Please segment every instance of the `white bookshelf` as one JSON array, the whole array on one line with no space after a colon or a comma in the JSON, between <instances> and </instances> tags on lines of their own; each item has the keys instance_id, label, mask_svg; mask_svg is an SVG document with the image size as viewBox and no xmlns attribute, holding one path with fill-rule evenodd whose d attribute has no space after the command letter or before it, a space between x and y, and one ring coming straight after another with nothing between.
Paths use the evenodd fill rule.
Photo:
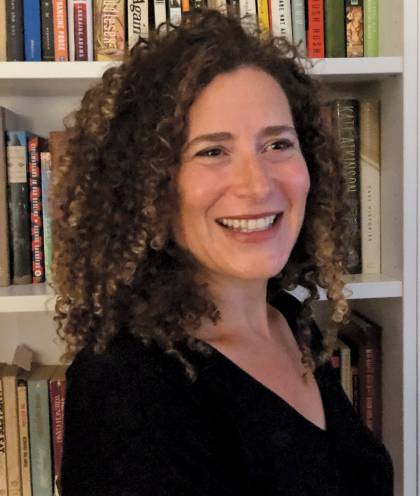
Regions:
<instances>
[{"instance_id":1,"label":"white bookshelf","mask_svg":"<svg viewBox=\"0 0 420 496\"><path fill-rule=\"evenodd\" d=\"M419 60L417 43L418 33L418 8L416 0L401 0L396 9L393 0L380 0L380 58L314 60L310 72L327 83L329 96L357 97L376 96L382 101L381 130L382 134L381 173L381 233L382 239L381 274L352 276L348 279L346 287L351 293L350 306L361 311L383 327L383 439L393 458L395 471L395 496L413 496L417 493L417 481L419 472L417 403L419 376L417 364L417 310L420 306L420 300L417 241L418 224L418 194L420 179L418 175L417 130L420 126L418 100ZM39 63L3 62L0 66L0 104L10 108L20 115L20 127L46 136L51 129L63 129L62 117L78 107L82 93L99 79L110 62ZM55 325L52 320L55 297L44 284L16 287L0 288L0 361L10 361L15 345L25 342L35 350L36 358L46 363L56 363L63 349L55 337ZM328 305L322 301L316 306Z\"/></svg>"}]
</instances>

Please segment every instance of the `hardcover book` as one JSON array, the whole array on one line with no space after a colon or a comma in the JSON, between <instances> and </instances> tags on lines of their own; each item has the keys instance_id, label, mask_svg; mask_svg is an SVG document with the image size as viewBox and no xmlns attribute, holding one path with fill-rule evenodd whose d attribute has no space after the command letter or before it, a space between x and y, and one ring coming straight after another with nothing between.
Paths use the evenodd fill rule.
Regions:
<instances>
[{"instance_id":1,"label":"hardcover book","mask_svg":"<svg viewBox=\"0 0 420 496\"><path fill-rule=\"evenodd\" d=\"M136 44L140 36L147 39L149 32L149 13L148 2L145 0L127 0L127 20L128 42L128 48L131 49ZM172 16L172 10L175 9L179 15L179 22L181 17L181 7L177 0L171 0L169 5L171 17L170 18L172 23L174 23Z\"/></svg>"},{"instance_id":2,"label":"hardcover book","mask_svg":"<svg viewBox=\"0 0 420 496\"><path fill-rule=\"evenodd\" d=\"M41 0L41 23L42 45L42 61L55 61L54 46L54 29L53 6L53 0Z\"/></svg>"},{"instance_id":3,"label":"hardcover book","mask_svg":"<svg viewBox=\"0 0 420 496\"><path fill-rule=\"evenodd\" d=\"M41 61L41 23L40 2L37 0L23 0L24 37L25 57L25 61Z\"/></svg>"},{"instance_id":4,"label":"hardcover book","mask_svg":"<svg viewBox=\"0 0 420 496\"><path fill-rule=\"evenodd\" d=\"M94 36L95 42L94 47L96 60L100 61L105 60L122 60L124 55L125 47L125 4L124 0L95 0L94 9Z\"/></svg>"},{"instance_id":5,"label":"hardcover book","mask_svg":"<svg viewBox=\"0 0 420 496\"><path fill-rule=\"evenodd\" d=\"M257 2L257 7L258 21L260 28L263 32L269 33L271 28L270 24L269 5L269 0L256 0Z\"/></svg>"},{"instance_id":6,"label":"hardcover book","mask_svg":"<svg viewBox=\"0 0 420 496\"><path fill-rule=\"evenodd\" d=\"M6 365L1 371L1 377L3 389L5 417L6 458L8 489L8 496L21 496L22 490L22 482L20 470L20 457L19 434L18 420L17 399L17 387L16 378L18 374L18 367L14 365Z\"/></svg>"},{"instance_id":7,"label":"hardcover book","mask_svg":"<svg viewBox=\"0 0 420 496\"><path fill-rule=\"evenodd\" d=\"M361 227L362 269L362 273L381 273L381 267L380 196L380 105L378 100L362 100L360 103L360 179L361 201Z\"/></svg>"},{"instance_id":8,"label":"hardcover book","mask_svg":"<svg viewBox=\"0 0 420 496\"><path fill-rule=\"evenodd\" d=\"M27 146L28 136L25 131L15 131L9 130L6 134L6 148L8 175L8 207L9 219L11 274L12 284L30 284L32 280L31 249L30 234L30 216L29 203Z\"/></svg>"},{"instance_id":9,"label":"hardcover book","mask_svg":"<svg viewBox=\"0 0 420 496\"><path fill-rule=\"evenodd\" d=\"M165 0L154 0L153 7L154 5L154 23L155 29L158 29L161 24L166 24L167 16L166 8L166 4ZM165 27L161 28L165 30Z\"/></svg>"},{"instance_id":10,"label":"hardcover book","mask_svg":"<svg viewBox=\"0 0 420 496\"><path fill-rule=\"evenodd\" d=\"M23 4L22 0L6 0L6 26L7 28L6 39L7 61L22 61L25 59L24 54L23 19Z\"/></svg>"},{"instance_id":11,"label":"hardcover book","mask_svg":"<svg viewBox=\"0 0 420 496\"><path fill-rule=\"evenodd\" d=\"M48 382L57 366L41 365L37 365L28 377L28 393L30 438L31 468L32 484L33 496L43 496L53 494L50 422L49 397L49 386Z\"/></svg>"},{"instance_id":12,"label":"hardcover book","mask_svg":"<svg viewBox=\"0 0 420 496\"><path fill-rule=\"evenodd\" d=\"M181 5L180 0L168 0L168 17L172 25L179 25L181 21L182 15ZM136 1L134 0L128 0L131 1Z\"/></svg>"},{"instance_id":13,"label":"hardcover book","mask_svg":"<svg viewBox=\"0 0 420 496\"><path fill-rule=\"evenodd\" d=\"M339 57L346 57L346 38L345 9L344 0L325 0L324 8L325 10L325 55L330 58Z\"/></svg>"},{"instance_id":14,"label":"hardcover book","mask_svg":"<svg viewBox=\"0 0 420 496\"><path fill-rule=\"evenodd\" d=\"M364 56L369 57L377 57L379 54L379 44L378 40L379 36L378 34L379 28L379 11L379 0L364 0L363 8L364 10Z\"/></svg>"},{"instance_id":15,"label":"hardcover book","mask_svg":"<svg viewBox=\"0 0 420 496\"><path fill-rule=\"evenodd\" d=\"M363 0L346 0L346 51L347 57L362 57L364 54L364 39Z\"/></svg>"},{"instance_id":16,"label":"hardcover book","mask_svg":"<svg viewBox=\"0 0 420 496\"><path fill-rule=\"evenodd\" d=\"M51 220L49 208L49 199L48 192L51 179L52 163L50 152L41 152L40 156L41 164L41 178L42 200L43 227L45 270L45 278L48 282L52 281L51 267L52 259L52 241Z\"/></svg>"},{"instance_id":17,"label":"hardcover book","mask_svg":"<svg viewBox=\"0 0 420 496\"><path fill-rule=\"evenodd\" d=\"M311 58L324 58L325 54L324 43L324 11L323 0L308 0L307 4L308 16L307 39L307 56Z\"/></svg>"},{"instance_id":18,"label":"hardcover book","mask_svg":"<svg viewBox=\"0 0 420 496\"><path fill-rule=\"evenodd\" d=\"M70 61L93 61L93 27L92 0L68 0L68 23L69 43Z\"/></svg>"},{"instance_id":19,"label":"hardcover book","mask_svg":"<svg viewBox=\"0 0 420 496\"><path fill-rule=\"evenodd\" d=\"M54 35L54 53L55 61L69 61L68 39L67 18L67 11L66 0L53 0L53 13Z\"/></svg>"},{"instance_id":20,"label":"hardcover book","mask_svg":"<svg viewBox=\"0 0 420 496\"><path fill-rule=\"evenodd\" d=\"M6 61L7 59L6 41L7 37L6 14L6 0L1 0L0 3L0 61ZM1 496L1 491L0 494Z\"/></svg>"},{"instance_id":21,"label":"hardcover book","mask_svg":"<svg viewBox=\"0 0 420 496\"><path fill-rule=\"evenodd\" d=\"M278 36L286 38L291 42L293 42L292 22L291 11L291 7L290 0L270 0L271 10L271 31L274 36Z\"/></svg>"},{"instance_id":22,"label":"hardcover book","mask_svg":"<svg viewBox=\"0 0 420 496\"><path fill-rule=\"evenodd\" d=\"M292 8L292 24L293 40L294 44L298 47L299 51L302 56L306 56L306 21L305 4L305 0L291 0Z\"/></svg>"},{"instance_id":23,"label":"hardcover book","mask_svg":"<svg viewBox=\"0 0 420 496\"><path fill-rule=\"evenodd\" d=\"M6 454L6 449L5 426L5 413L4 396L2 382L1 378L2 374L2 371L6 364L0 364L0 496L7 496L8 489L7 484L7 477Z\"/></svg>"},{"instance_id":24,"label":"hardcover book","mask_svg":"<svg viewBox=\"0 0 420 496\"><path fill-rule=\"evenodd\" d=\"M20 462L22 482L22 496L32 496L31 479L30 454L30 446L28 416L27 387L27 380L28 372L22 370L17 377L17 393L18 409L19 431L20 457Z\"/></svg>"}]
</instances>

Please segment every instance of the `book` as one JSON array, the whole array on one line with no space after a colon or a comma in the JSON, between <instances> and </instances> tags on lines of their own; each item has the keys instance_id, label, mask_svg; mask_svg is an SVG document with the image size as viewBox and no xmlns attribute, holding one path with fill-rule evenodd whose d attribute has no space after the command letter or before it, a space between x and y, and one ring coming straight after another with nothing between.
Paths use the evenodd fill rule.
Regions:
<instances>
[{"instance_id":1,"label":"book","mask_svg":"<svg viewBox=\"0 0 420 496\"><path fill-rule=\"evenodd\" d=\"M27 389L27 380L28 372L22 370L17 377L17 396L18 412L19 434L20 458L20 463L22 483L22 496L32 496L31 479L30 454L30 442L29 435L28 414Z\"/></svg>"},{"instance_id":2,"label":"book","mask_svg":"<svg viewBox=\"0 0 420 496\"><path fill-rule=\"evenodd\" d=\"M46 146L46 140L38 136L33 135L28 140L28 173L29 195L30 219L32 259L32 283L39 283L44 282L45 278L44 249L43 234L42 198L41 181L40 153Z\"/></svg>"},{"instance_id":3,"label":"book","mask_svg":"<svg viewBox=\"0 0 420 496\"><path fill-rule=\"evenodd\" d=\"M307 41L307 56L311 58L324 58L325 54L324 35L324 11L323 0L307 0L307 12L308 16L307 27L307 33L306 37Z\"/></svg>"},{"instance_id":4,"label":"book","mask_svg":"<svg viewBox=\"0 0 420 496\"><path fill-rule=\"evenodd\" d=\"M361 247L362 273L381 273L381 267L380 196L380 103L376 100L362 100L360 103L360 185L361 199L360 203L361 209Z\"/></svg>"},{"instance_id":5,"label":"book","mask_svg":"<svg viewBox=\"0 0 420 496\"><path fill-rule=\"evenodd\" d=\"M127 0L127 24L128 48L131 49L136 44L140 37L147 38L149 33L149 13L148 2L144 0ZM173 8L179 9L179 21L181 16L181 9L177 0L170 1L170 11ZM172 3L176 3L176 7L172 7ZM172 17L170 17L172 23Z\"/></svg>"},{"instance_id":6,"label":"book","mask_svg":"<svg viewBox=\"0 0 420 496\"><path fill-rule=\"evenodd\" d=\"M293 42L292 22L291 11L291 7L290 0L270 0L271 12L271 31L274 36L278 36L283 37L287 39L291 42Z\"/></svg>"},{"instance_id":7,"label":"book","mask_svg":"<svg viewBox=\"0 0 420 496\"><path fill-rule=\"evenodd\" d=\"M340 382L342 386L344 391L349 399L349 400L353 405L353 381L351 363L351 352L350 347L346 344L340 339L337 339L337 349L340 356Z\"/></svg>"},{"instance_id":8,"label":"book","mask_svg":"<svg viewBox=\"0 0 420 496\"><path fill-rule=\"evenodd\" d=\"M64 422L64 411L66 384L66 380L65 375L67 367L65 366L58 366L51 377L49 382L50 402L51 423L54 469L54 491L57 496L61 493L61 485L60 481L61 475L61 466L63 446Z\"/></svg>"},{"instance_id":9,"label":"book","mask_svg":"<svg viewBox=\"0 0 420 496\"><path fill-rule=\"evenodd\" d=\"M45 272L45 277L46 281L51 282L52 280L51 266L52 260L52 237L51 218L49 208L49 199L48 192L51 179L52 163L50 152L41 152L40 156L41 166L41 177L42 199L43 230L44 250Z\"/></svg>"},{"instance_id":10,"label":"book","mask_svg":"<svg viewBox=\"0 0 420 496\"><path fill-rule=\"evenodd\" d=\"M8 489L7 484L7 477L6 454L6 449L5 426L5 410L3 389L1 377L2 375L2 370L6 365L2 363L0 366L0 496L7 496Z\"/></svg>"},{"instance_id":11,"label":"book","mask_svg":"<svg viewBox=\"0 0 420 496\"><path fill-rule=\"evenodd\" d=\"M57 366L49 365L38 365L33 368L28 378L28 394L30 437L31 466L32 486L33 496L38 496L53 495L52 475L51 439L50 426L49 391L49 380Z\"/></svg>"},{"instance_id":12,"label":"book","mask_svg":"<svg viewBox=\"0 0 420 496\"><path fill-rule=\"evenodd\" d=\"M42 61L41 52L41 21L40 4L39 0L23 0L24 39L25 59L27 61Z\"/></svg>"},{"instance_id":13,"label":"book","mask_svg":"<svg viewBox=\"0 0 420 496\"><path fill-rule=\"evenodd\" d=\"M373 433L380 440L382 436L382 404L381 381L381 328L370 320L356 312L352 312L348 323L340 329L339 334L340 338L350 346L355 364L358 368L359 412L364 423Z\"/></svg>"},{"instance_id":14,"label":"book","mask_svg":"<svg viewBox=\"0 0 420 496\"><path fill-rule=\"evenodd\" d=\"M379 0L364 0L363 8L364 12L364 17L363 21L364 25L364 56L369 57L377 57L379 54L379 11Z\"/></svg>"},{"instance_id":15,"label":"book","mask_svg":"<svg viewBox=\"0 0 420 496\"><path fill-rule=\"evenodd\" d=\"M325 54L327 58L342 57L346 57L346 50L345 9L344 0L325 0L324 6L325 28Z\"/></svg>"},{"instance_id":16,"label":"book","mask_svg":"<svg viewBox=\"0 0 420 496\"><path fill-rule=\"evenodd\" d=\"M10 241L8 211L8 192L6 142L6 128L17 128L17 116L12 111L0 106L0 233L3 233L0 237L0 286L5 286L9 285L11 281L10 266L10 252L9 247Z\"/></svg>"},{"instance_id":17,"label":"book","mask_svg":"<svg viewBox=\"0 0 420 496\"><path fill-rule=\"evenodd\" d=\"M346 53L347 57L362 57L364 54L364 37L363 14L363 0L345 0L346 2L345 9L346 7Z\"/></svg>"},{"instance_id":18,"label":"book","mask_svg":"<svg viewBox=\"0 0 420 496\"><path fill-rule=\"evenodd\" d=\"M31 252L30 229L29 190L27 168L28 168L27 151L28 134L24 131L18 131L8 130L6 133L6 147L8 178L8 206L9 222L10 244L10 256L11 278L13 284L30 284L32 280L32 261Z\"/></svg>"},{"instance_id":19,"label":"book","mask_svg":"<svg viewBox=\"0 0 420 496\"><path fill-rule=\"evenodd\" d=\"M333 129L335 129L336 139L339 146L344 169L345 187L345 201L349 207L347 219L350 242L348 248L348 262L347 269L353 274L361 272L361 247L360 216L360 165L359 142L359 102L354 99L343 99L332 102L333 116Z\"/></svg>"},{"instance_id":20,"label":"book","mask_svg":"<svg viewBox=\"0 0 420 496\"><path fill-rule=\"evenodd\" d=\"M168 18L171 24L174 25L179 25L181 21L182 15L182 11L181 7L180 0L168 0ZM135 1L133 0L128 0L131 1Z\"/></svg>"},{"instance_id":21,"label":"book","mask_svg":"<svg viewBox=\"0 0 420 496\"><path fill-rule=\"evenodd\" d=\"M70 61L93 61L93 25L92 0L68 0L68 27L69 49Z\"/></svg>"},{"instance_id":22,"label":"book","mask_svg":"<svg viewBox=\"0 0 420 496\"><path fill-rule=\"evenodd\" d=\"M257 8L258 22L260 28L263 33L269 33L271 28L270 24L269 5L269 0L256 0L257 4Z\"/></svg>"},{"instance_id":23,"label":"book","mask_svg":"<svg viewBox=\"0 0 420 496\"><path fill-rule=\"evenodd\" d=\"M6 0L0 0L0 61L6 61L7 59L6 41L7 37L6 14ZM1 496L1 491L0 494Z\"/></svg>"},{"instance_id":24,"label":"book","mask_svg":"<svg viewBox=\"0 0 420 496\"><path fill-rule=\"evenodd\" d=\"M66 0L52 0L53 11L54 53L55 61L69 61L68 39L67 16L67 9Z\"/></svg>"},{"instance_id":25,"label":"book","mask_svg":"<svg viewBox=\"0 0 420 496\"><path fill-rule=\"evenodd\" d=\"M161 24L166 24L167 16L166 8L166 4L165 0L154 0L153 4L154 22L155 29L158 29ZM165 29L165 27L162 28Z\"/></svg>"},{"instance_id":26,"label":"book","mask_svg":"<svg viewBox=\"0 0 420 496\"><path fill-rule=\"evenodd\" d=\"M6 25L7 29L6 34L6 43L7 61L22 61L25 59L24 54L23 19L23 5L22 0L6 0Z\"/></svg>"},{"instance_id":27,"label":"book","mask_svg":"<svg viewBox=\"0 0 420 496\"><path fill-rule=\"evenodd\" d=\"M256 5L256 1L250 0L239 0L239 14L241 18L247 15L251 16L251 19L255 20L257 13Z\"/></svg>"},{"instance_id":28,"label":"book","mask_svg":"<svg viewBox=\"0 0 420 496\"><path fill-rule=\"evenodd\" d=\"M53 0L40 0L41 10L41 21L42 61L55 61L54 44L54 28L53 5Z\"/></svg>"},{"instance_id":29,"label":"book","mask_svg":"<svg viewBox=\"0 0 420 496\"><path fill-rule=\"evenodd\" d=\"M124 0L94 0L94 42L95 60L101 61L106 60L122 60L124 55L125 47L125 4Z\"/></svg>"},{"instance_id":30,"label":"book","mask_svg":"<svg viewBox=\"0 0 420 496\"><path fill-rule=\"evenodd\" d=\"M6 454L6 458L8 490L8 496L21 496L22 490L22 483L20 469L20 455L19 434L18 421L17 398L17 384L16 380L19 370L16 365L6 365L1 372L1 377L3 389L5 422Z\"/></svg>"},{"instance_id":31,"label":"book","mask_svg":"<svg viewBox=\"0 0 420 496\"><path fill-rule=\"evenodd\" d=\"M305 4L305 0L291 0L292 14L292 24L293 40L294 44L298 47L299 51L302 56L306 56L306 21Z\"/></svg>"}]
</instances>

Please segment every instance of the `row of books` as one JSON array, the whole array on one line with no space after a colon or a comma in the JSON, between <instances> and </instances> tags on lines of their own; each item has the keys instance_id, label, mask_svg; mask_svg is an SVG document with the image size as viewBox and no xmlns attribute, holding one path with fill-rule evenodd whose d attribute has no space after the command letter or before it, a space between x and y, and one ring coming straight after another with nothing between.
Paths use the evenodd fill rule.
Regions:
<instances>
[{"instance_id":1,"label":"row of books","mask_svg":"<svg viewBox=\"0 0 420 496\"><path fill-rule=\"evenodd\" d=\"M347 268L351 274L372 274L381 272L381 265L380 200L381 196L380 185L380 164L381 160L380 141L380 102L376 100L341 99L326 103L322 108L322 117L333 133L339 146L344 167L345 183L345 199L349 207L348 218L350 241L348 248L349 259Z\"/></svg>"},{"instance_id":2,"label":"row of books","mask_svg":"<svg viewBox=\"0 0 420 496\"><path fill-rule=\"evenodd\" d=\"M341 327L338 335L337 346L331 359L331 363L335 370L343 388L350 401L366 426L373 432L377 439L381 440L382 434L381 353L381 327L359 313L352 311L348 323Z\"/></svg>"},{"instance_id":3,"label":"row of books","mask_svg":"<svg viewBox=\"0 0 420 496\"><path fill-rule=\"evenodd\" d=\"M257 18L262 29L278 36L284 36L301 48L302 54L312 58L378 56L378 0L125 0L0 0L6 4L0 10L0 60L17 61L63 61L122 60L125 52L131 48L140 36L147 38L150 30L168 21L175 25L180 22L182 14L196 7L216 8L226 13L233 12L242 16L248 15Z\"/></svg>"},{"instance_id":4,"label":"row of books","mask_svg":"<svg viewBox=\"0 0 420 496\"><path fill-rule=\"evenodd\" d=\"M30 372L24 370L15 365L1 364L0 372L0 494L6 496L51 496L58 493L62 454L64 415L65 385L65 366L45 365L33 365Z\"/></svg>"},{"instance_id":5,"label":"row of books","mask_svg":"<svg viewBox=\"0 0 420 496\"><path fill-rule=\"evenodd\" d=\"M17 130L17 115L0 106L0 271L0 285L40 283L51 280L51 262L52 254L51 221L47 194L51 176L52 164L58 160L65 140L65 133L60 131L51 132L48 140L25 131Z\"/></svg>"}]
</instances>

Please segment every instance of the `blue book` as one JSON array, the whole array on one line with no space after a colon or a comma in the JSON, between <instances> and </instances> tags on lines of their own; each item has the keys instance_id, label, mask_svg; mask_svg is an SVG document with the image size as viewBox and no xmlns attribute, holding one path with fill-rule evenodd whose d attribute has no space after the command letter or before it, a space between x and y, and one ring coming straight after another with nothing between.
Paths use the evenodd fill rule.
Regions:
<instances>
[{"instance_id":1,"label":"blue book","mask_svg":"<svg viewBox=\"0 0 420 496\"><path fill-rule=\"evenodd\" d=\"M24 34L25 61L41 61L41 23L40 0L23 0Z\"/></svg>"}]
</instances>

